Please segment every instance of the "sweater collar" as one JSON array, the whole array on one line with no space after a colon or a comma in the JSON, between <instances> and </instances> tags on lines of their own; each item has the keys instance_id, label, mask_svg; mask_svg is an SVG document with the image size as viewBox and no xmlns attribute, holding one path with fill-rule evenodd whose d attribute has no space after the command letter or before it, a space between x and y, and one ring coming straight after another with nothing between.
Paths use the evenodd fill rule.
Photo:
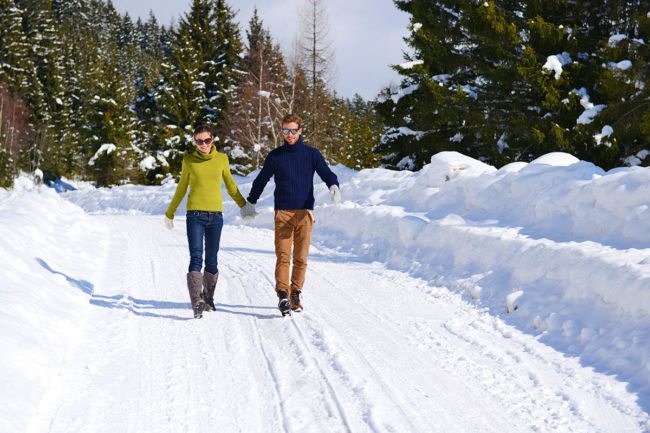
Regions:
<instances>
[{"instance_id":1,"label":"sweater collar","mask_svg":"<svg viewBox=\"0 0 650 433\"><path fill-rule=\"evenodd\" d=\"M216 148L213 144L210 150L210 152L206 154L202 153L197 149L194 150L193 154L198 158L204 160L209 160L213 158L216 154L217 153Z\"/></svg>"},{"instance_id":2,"label":"sweater collar","mask_svg":"<svg viewBox=\"0 0 650 433\"><path fill-rule=\"evenodd\" d=\"M302 136L300 136L295 144L292 145L286 142L286 139L284 142L284 147L290 152L294 152L302 148L304 148L305 145L302 139Z\"/></svg>"}]
</instances>

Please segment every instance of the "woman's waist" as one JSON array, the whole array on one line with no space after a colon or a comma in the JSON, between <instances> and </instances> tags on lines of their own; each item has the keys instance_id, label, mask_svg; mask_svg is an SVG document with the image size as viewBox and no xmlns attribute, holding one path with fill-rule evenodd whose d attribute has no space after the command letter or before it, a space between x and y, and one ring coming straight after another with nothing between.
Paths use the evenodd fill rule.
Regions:
<instances>
[{"instance_id":1,"label":"woman's waist","mask_svg":"<svg viewBox=\"0 0 650 433\"><path fill-rule=\"evenodd\" d=\"M190 210L188 209L186 213L189 216L211 215L222 215L222 211L216 211L196 210Z\"/></svg>"}]
</instances>

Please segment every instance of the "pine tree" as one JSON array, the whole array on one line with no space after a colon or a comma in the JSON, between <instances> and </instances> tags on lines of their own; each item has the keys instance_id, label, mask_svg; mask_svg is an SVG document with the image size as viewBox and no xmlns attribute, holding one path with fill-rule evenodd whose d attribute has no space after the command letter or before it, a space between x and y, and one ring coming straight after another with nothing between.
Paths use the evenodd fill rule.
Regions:
<instances>
[{"instance_id":1,"label":"pine tree","mask_svg":"<svg viewBox=\"0 0 650 433\"><path fill-rule=\"evenodd\" d=\"M217 124L223 120L228 102L234 93L240 79L239 74L241 70L241 59L243 48L239 27L235 20L235 14L225 0L213 0L215 33L216 41L216 50L213 54L207 49L205 58L207 70L205 71L206 81L206 97L209 103L209 107L204 115L207 122Z\"/></svg>"},{"instance_id":2,"label":"pine tree","mask_svg":"<svg viewBox=\"0 0 650 433\"><path fill-rule=\"evenodd\" d=\"M380 143L381 135L383 131L383 125L374 108L374 103L365 101L358 93L351 101L346 99L344 105L338 109L345 114L339 134L343 132L340 142L340 146L333 154L339 156L334 160L352 168L360 170L361 169L380 166L382 156L374 150ZM339 146L336 142L334 146Z\"/></svg>"},{"instance_id":3,"label":"pine tree","mask_svg":"<svg viewBox=\"0 0 650 433\"><path fill-rule=\"evenodd\" d=\"M608 3L596 9L606 13L606 16L599 16L593 29L603 29L603 36L598 45L589 48L595 53L589 64L593 66L594 75L592 85L595 102L600 102L606 107L595 117L591 128L584 131L584 135L589 135L588 140L580 141L577 147L577 154L582 157L594 155L596 160L605 167L618 166L624 160L631 163L636 159L635 154L650 147L650 65L650 49L647 44L650 39L650 9L639 0ZM650 165L650 158L646 158L645 165ZM593 14L595 10L590 7L588 11ZM599 64L594 66L596 59Z\"/></svg>"},{"instance_id":4,"label":"pine tree","mask_svg":"<svg viewBox=\"0 0 650 433\"><path fill-rule=\"evenodd\" d=\"M89 22L89 17L96 16L100 19L103 14L95 9L105 6L102 2L88 2L84 0L63 1L53 1L53 12L59 27L64 53L64 79L65 97L63 101L69 112L70 129L63 139L64 143L62 159L66 162L62 170L49 174L54 176L59 175L74 176L85 179L92 179L87 172L87 162L92 151L87 142L88 131L92 129L92 125L88 125L88 116L92 106L101 65L101 59L98 51L99 47L104 47L108 46L106 42L101 42L96 29L100 22Z\"/></svg>"},{"instance_id":5,"label":"pine tree","mask_svg":"<svg viewBox=\"0 0 650 433\"><path fill-rule=\"evenodd\" d=\"M182 18L176 31L170 62L163 64L163 78L157 91L161 117L168 132L165 142L165 154L172 173L178 175L183 154L188 148L193 128L199 123L217 124L223 119L228 101L234 90L236 82L235 70L239 69L241 42L238 28L234 22L234 14L223 0L194 0L190 11Z\"/></svg>"},{"instance_id":6,"label":"pine tree","mask_svg":"<svg viewBox=\"0 0 650 433\"><path fill-rule=\"evenodd\" d=\"M408 63L396 68L405 76L399 89L385 89L378 109L388 126L380 150L388 153L387 164L399 168L418 168L427 163L431 155L442 150L456 150L497 165L516 160L530 160L550 151L564 151L607 167L618 165L635 149L640 149L649 142L643 135L643 120L648 107L637 107L647 99L647 87L642 84L648 80L648 51L643 38L647 38L647 13L638 1L598 3L589 1L547 0L497 0L482 2L461 1L457 2L414 0L395 2L399 8L411 14L412 33L407 42L414 51Z\"/></svg>"},{"instance_id":7,"label":"pine tree","mask_svg":"<svg viewBox=\"0 0 650 433\"><path fill-rule=\"evenodd\" d=\"M640 127L645 109L637 107L649 94L637 85L648 79L648 50L643 48L639 38L648 36L648 31L643 35L642 17L640 2L610 2L603 4L588 1L572 2L559 0L552 5L539 1L529 1L526 13L530 37L526 45L524 62L518 72L532 84L525 95L539 109L539 116L529 123L534 126L521 135L534 145L528 159L553 150L563 150L607 168L620 165L628 155L648 143ZM561 59L561 68L556 65L554 70L550 69L549 61ZM630 62L624 62L624 69L617 63L625 60Z\"/></svg>"},{"instance_id":8,"label":"pine tree","mask_svg":"<svg viewBox=\"0 0 650 433\"><path fill-rule=\"evenodd\" d=\"M33 130L30 120L31 115L21 96L29 91L31 84L34 67L30 53L30 47L27 35L23 28L26 13L23 7L12 0L0 0L0 187L8 187L12 185L14 176L18 174L18 163L27 152Z\"/></svg>"},{"instance_id":9,"label":"pine tree","mask_svg":"<svg viewBox=\"0 0 650 433\"><path fill-rule=\"evenodd\" d=\"M328 160L333 163L341 163L351 168L360 169L380 166L381 160L380 154L374 150L379 144L383 129L383 125L374 108L374 103L365 101L360 95L356 94L352 99L334 97L332 107L328 119L327 127L328 133L324 142L331 156Z\"/></svg>"},{"instance_id":10,"label":"pine tree","mask_svg":"<svg viewBox=\"0 0 650 433\"><path fill-rule=\"evenodd\" d=\"M135 85L137 94L135 102L138 135L136 141L137 145L142 151L140 165L144 172L143 177L148 184L158 184L169 172L169 165L164 155L166 134L162 126L161 113L157 91L161 88L164 81L161 65L165 64L169 60L165 57L166 49L164 42L165 29L159 26L156 17L150 12L149 19L145 24L140 21L136 25L134 42L139 48Z\"/></svg>"},{"instance_id":11,"label":"pine tree","mask_svg":"<svg viewBox=\"0 0 650 433\"><path fill-rule=\"evenodd\" d=\"M208 101L205 96L205 86L201 78L200 63L198 55L187 31L182 31L177 34L177 39L173 48L170 61L162 64L162 73L163 77L156 91L157 97L156 102L160 110L162 123L161 127L165 129L166 135L163 150L166 159L165 163L169 165L171 172L175 174L180 173L181 164L184 153L190 149L191 135L194 126L204 121L201 115L201 109L206 106Z\"/></svg>"},{"instance_id":12,"label":"pine tree","mask_svg":"<svg viewBox=\"0 0 650 433\"><path fill-rule=\"evenodd\" d=\"M17 5L16 0L0 0L0 81L7 83L10 91L20 94L27 92L31 86L30 78L34 67L30 53L30 44L26 34L23 29L23 23L25 16L25 10Z\"/></svg>"},{"instance_id":13,"label":"pine tree","mask_svg":"<svg viewBox=\"0 0 650 433\"><path fill-rule=\"evenodd\" d=\"M33 114L33 119L37 125L37 134L29 153L28 166L30 172L37 168L52 172L57 175L71 175L71 166L66 148L70 143L69 139L72 127L70 119L71 114L69 101L65 86L66 73L65 69L66 57L63 42L53 14L53 6L51 0L27 0L26 5L25 28L32 48L31 55L34 65L31 88L24 96Z\"/></svg>"},{"instance_id":14,"label":"pine tree","mask_svg":"<svg viewBox=\"0 0 650 433\"><path fill-rule=\"evenodd\" d=\"M96 89L90 103L87 119L88 130L85 138L90 150L88 164L90 171L94 172L94 179L97 186L108 186L136 180L139 174L137 170L137 157L141 150L134 146L136 117L131 110L131 98L129 93L128 84L124 82L119 74L117 56L114 52L107 62L101 64L96 77Z\"/></svg>"},{"instance_id":15,"label":"pine tree","mask_svg":"<svg viewBox=\"0 0 650 433\"><path fill-rule=\"evenodd\" d=\"M412 34L406 41L413 50L413 54L406 57L407 63L394 68L405 77L398 89L386 89L380 96L378 110L387 126L379 151L388 155L385 161L387 166L403 169L416 169L429 162L431 156L442 150L456 150L467 154L479 134L468 121L481 116L475 105L477 73L472 68L471 51L477 44L468 38L463 21L462 9L469 7L470 2L436 1L433 6L426 0L396 1L398 8L412 15L411 24Z\"/></svg>"}]
</instances>

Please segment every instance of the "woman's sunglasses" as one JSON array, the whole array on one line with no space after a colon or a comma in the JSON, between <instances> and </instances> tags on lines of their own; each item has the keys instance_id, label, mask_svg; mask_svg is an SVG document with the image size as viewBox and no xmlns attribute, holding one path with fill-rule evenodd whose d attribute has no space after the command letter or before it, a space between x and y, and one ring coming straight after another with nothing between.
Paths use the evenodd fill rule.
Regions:
<instances>
[{"instance_id":1,"label":"woman's sunglasses","mask_svg":"<svg viewBox=\"0 0 650 433\"><path fill-rule=\"evenodd\" d=\"M201 145L205 144L208 145L212 143L213 142L213 138L211 137L203 140L196 138L194 138L194 143L197 145Z\"/></svg>"}]
</instances>

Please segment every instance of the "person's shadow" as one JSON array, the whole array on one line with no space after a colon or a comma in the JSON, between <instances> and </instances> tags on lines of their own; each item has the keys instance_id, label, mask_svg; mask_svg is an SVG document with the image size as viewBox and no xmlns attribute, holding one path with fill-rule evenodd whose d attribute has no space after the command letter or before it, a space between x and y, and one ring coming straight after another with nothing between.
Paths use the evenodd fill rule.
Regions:
<instances>
[{"instance_id":1,"label":"person's shadow","mask_svg":"<svg viewBox=\"0 0 650 433\"><path fill-rule=\"evenodd\" d=\"M257 309L266 310L276 310L276 307L266 306L244 305L235 305L231 304L215 303L216 312L222 312L235 315L254 317L258 319L266 320L270 319L274 319L279 317L279 315L264 314L258 313L251 311L239 311L236 309L247 310L253 310Z\"/></svg>"},{"instance_id":2,"label":"person's shadow","mask_svg":"<svg viewBox=\"0 0 650 433\"><path fill-rule=\"evenodd\" d=\"M117 309L125 309L136 315L144 317L150 317L182 321L193 320L193 317L183 317L175 315L158 313L158 311L167 310L175 310L184 309L191 310L191 303L186 303L138 299L131 296L116 295L112 296L93 294L89 302L92 305L104 308Z\"/></svg>"},{"instance_id":3,"label":"person's shadow","mask_svg":"<svg viewBox=\"0 0 650 433\"><path fill-rule=\"evenodd\" d=\"M52 269L47 262L40 258L36 258L37 263L50 272L64 277L69 284L90 296L90 304L101 308L120 309L125 309L134 314L140 316L182 321L191 320L195 319L192 317L183 317L171 314L161 314L160 311L169 310L186 310L191 311L191 304L188 302L176 302L140 299L131 296L117 295L113 296L94 294L94 285L88 281L75 279L61 272ZM264 320L279 317L276 315L262 314L246 310L269 309L274 309L274 307L262 306L221 304L216 303L216 311L235 315L253 317Z\"/></svg>"}]
</instances>

